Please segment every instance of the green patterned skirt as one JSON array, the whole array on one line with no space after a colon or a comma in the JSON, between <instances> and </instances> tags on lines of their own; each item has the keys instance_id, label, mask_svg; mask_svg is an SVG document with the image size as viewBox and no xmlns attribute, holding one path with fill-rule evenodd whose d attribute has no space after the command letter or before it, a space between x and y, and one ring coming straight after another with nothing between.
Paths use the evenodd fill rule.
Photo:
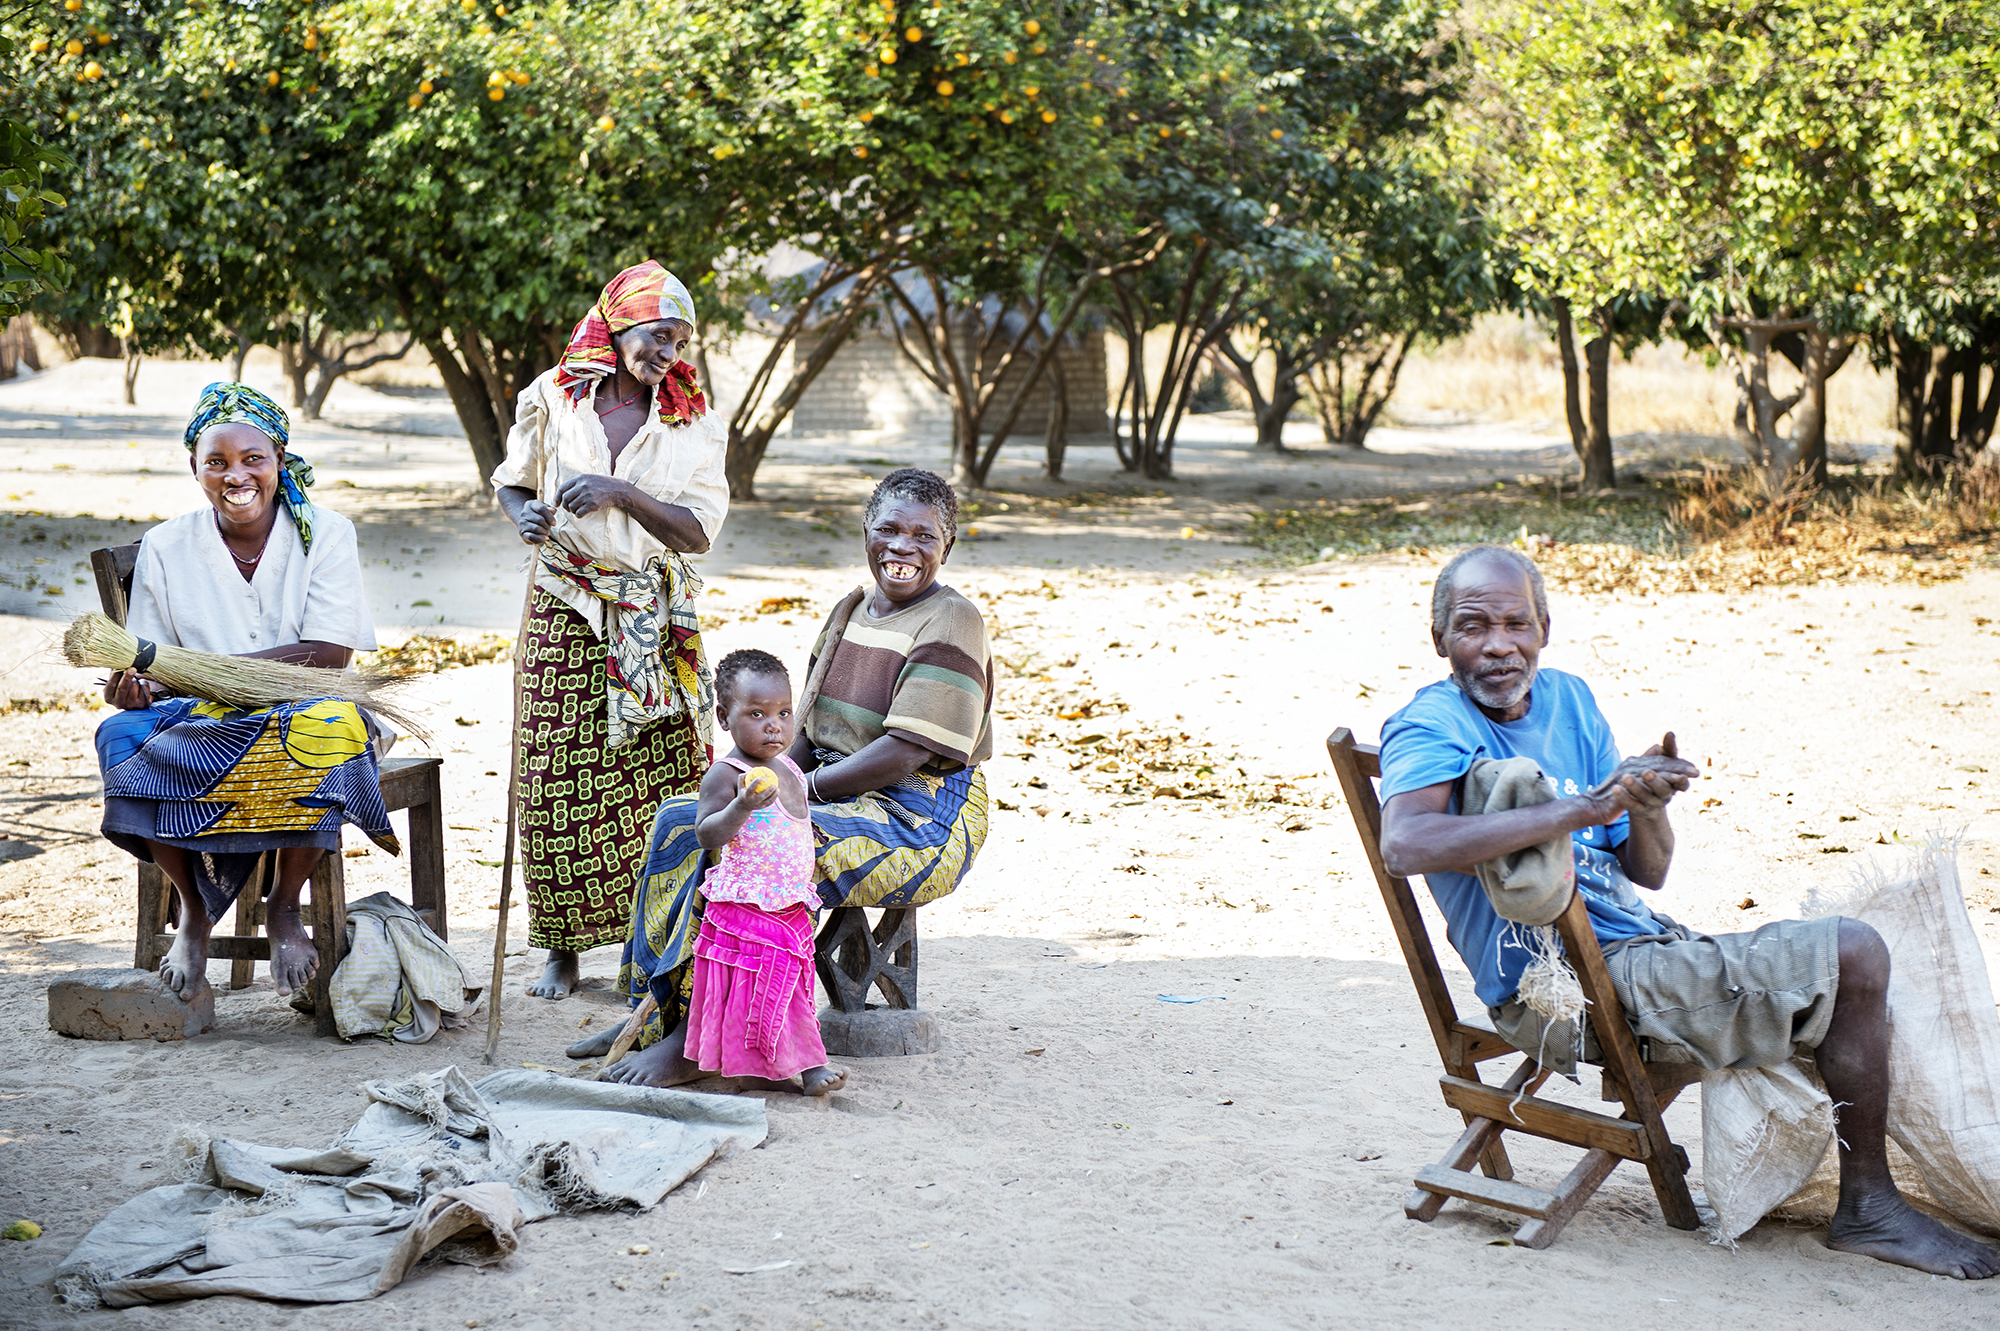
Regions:
<instances>
[{"instance_id":1,"label":"green patterned skirt","mask_svg":"<svg viewBox=\"0 0 2000 1331\"><path fill-rule=\"evenodd\" d=\"M563 601L536 588L521 649L522 705L517 816L521 865L528 898L530 946L581 951L626 941L631 929L636 872L646 858L652 817L663 799L697 790L710 758L690 716L676 717L648 726L622 748L606 748L606 649L587 622Z\"/></svg>"}]
</instances>

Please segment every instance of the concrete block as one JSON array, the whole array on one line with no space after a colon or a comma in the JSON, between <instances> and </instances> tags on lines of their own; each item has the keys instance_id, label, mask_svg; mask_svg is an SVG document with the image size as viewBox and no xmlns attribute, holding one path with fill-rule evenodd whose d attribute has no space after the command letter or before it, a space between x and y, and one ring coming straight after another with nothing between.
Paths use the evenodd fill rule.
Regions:
<instances>
[{"instance_id":1,"label":"concrete block","mask_svg":"<svg viewBox=\"0 0 2000 1331\"><path fill-rule=\"evenodd\" d=\"M830 1055L858 1057L886 1057L935 1053L940 1047L940 1027L934 1016L922 1008L901 1009L870 1005L865 1012L847 1013L830 1006L820 1009L819 1020L823 1043Z\"/></svg>"},{"instance_id":2,"label":"concrete block","mask_svg":"<svg viewBox=\"0 0 2000 1331\"><path fill-rule=\"evenodd\" d=\"M79 971L52 982L48 991L49 1028L65 1036L101 1040L181 1040L212 1030L215 1023L215 999L212 987L204 983L190 1000L173 993L157 973L128 968L104 968Z\"/></svg>"}]
</instances>

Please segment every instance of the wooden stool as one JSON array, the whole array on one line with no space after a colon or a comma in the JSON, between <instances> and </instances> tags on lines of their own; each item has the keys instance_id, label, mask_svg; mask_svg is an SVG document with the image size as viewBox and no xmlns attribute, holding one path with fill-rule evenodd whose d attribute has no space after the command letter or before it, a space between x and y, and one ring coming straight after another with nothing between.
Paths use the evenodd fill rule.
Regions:
<instances>
[{"instance_id":1,"label":"wooden stool","mask_svg":"<svg viewBox=\"0 0 2000 1331\"><path fill-rule=\"evenodd\" d=\"M871 931L863 907L837 907L830 909L815 942L815 969L834 1007L845 1014L866 1012L869 989L878 989L893 1009L916 1008L918 956L917 908L888 908Z\"/></svg>"}]
</instances>

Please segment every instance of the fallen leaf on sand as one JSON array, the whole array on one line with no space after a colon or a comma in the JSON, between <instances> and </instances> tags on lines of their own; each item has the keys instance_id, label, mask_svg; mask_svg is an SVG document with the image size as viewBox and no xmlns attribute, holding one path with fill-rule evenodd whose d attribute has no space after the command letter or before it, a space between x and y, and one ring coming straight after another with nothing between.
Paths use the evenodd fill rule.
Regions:
<instances>
[{"instance_id":1,"label":"fallen leaf on sand","mask_svg":"<svg viewBox=\"0 0 2000 1331\"><path fill-rule=\"evenodd\" d=\"M726 1273L742 1275L766 1272L782 1269L794 1265L791 1259L749 1266L724 1265L720 1269Z\"/></svg>"},{"instance_id":2,"label":"fallen leaf on sand","mask_svg":"<svg viewBox=\"0 0 2000 1331\"><path fill-rule=\"evenodd\" d=\"M1025 1055L1035 1056L1039 1056L1045 1053L1045 1047L1043 1048L1037 1048L1024 1051Z\"/></svg>"},{"instance_id":3,"label":"fallen leaf on sand","mask_svg":"<svg viewBox=\"0 0 2000 1331\"><path fill-rule=\"evenodd\" d=\"M931 1244L927 1241L913 1243L910 1245L911 1251L928 1249Z\"/></svg>"},{"instance_id":4,"label":"fallen leaf on sand","mask_svg":"<svg viewBox=\"0 0 2000 1331\"><path fill-rule=\"evenodd\" d=\"M650 1251L649 1245L643 1244L634 1244L627 1247L626 1252L629 1255L647 1255Z\"/></svg>"}]
</instances>

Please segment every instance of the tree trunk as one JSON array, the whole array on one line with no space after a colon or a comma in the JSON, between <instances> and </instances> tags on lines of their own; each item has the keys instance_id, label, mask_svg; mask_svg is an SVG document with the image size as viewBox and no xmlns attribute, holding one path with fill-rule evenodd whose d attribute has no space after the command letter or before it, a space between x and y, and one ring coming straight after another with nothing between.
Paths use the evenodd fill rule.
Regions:
<instances>
[{"instance_id":1,"label":"tree trunk","mask_svg":"<svg viewBox=\"0 0 2000 1331\"><path fill-rule=\"evenodd\" d=\"M1565 413L1574 452L1581 461L1587 457L1586 429L1579 391L1579 369L1571 308L1567 298L1554 297L1551 302L1556 322L1556 337L1563 374Z\"/></svg>"},{"instance_id":2,"label":"tree trunk","mask_svg":"<svg viewBox=\"0 0 2000 1331\"><path fill-rule=\"evenodd\" d=\"M1050 382L1050 419L1044 442L1045 452L1045 473L1049 479L1060 480L1066 453L1068 418L1067 384L1059 356L1049 359L1045 373Z\"/></svg>"},{"instance_id":3,"label":"tree trunk","mask_svg":"<svg viewBox=\"0 0 2000 1331\"><path fill-rule=\"evenodd\" d=\"M304 419L316 421L321 419L324 404L333 386L343 372L327 362L322 362L316 373L303 410Z\"/></svg>"},{"instance_id":4,"label":"tree trunk","mask_svg":"<svg viewBox=\"0 0 2000 1331\"><path fill-rule=\"evenodd\" d=\"M283 340L278 346L283 371L291 386L291 406L296 410L305 406L308 395L308 377L309 369L302 344L291 340Z\"/></svg>"},{"instance_id":5,"label":"tree trunk","mask_svg":"<svg viewBox=\"0 0 2000 1331\"><path fill-rule=\"evenodd\" d=\"M134 352L127 356L123 377L123 400L126 405L136 405L136 381L141 361L140 355Z\"/></svg>"},{"instance_id":6,"label":"tree trunk","mask_svg":"<svg viewBox=\"0 0 2000 1331\"><path fill-rule=\"evenodd\" d=\"M761 384L769 379L762 374L730 421L725 467L732 500L755 501L754 478L774 434L792 412L800 398L844 344L873 297L874 290L893 265L893 257L885 257L855 275L852 286L837 317L825 325L817 343L804 361L796 362L791 377L754 424L746 424L747 413L755 410L755 396L761 396ZM781 346L774 346L767 355L767 367L774 368ZM804 325L787 328L792 346Z\"/></svg>"},{"instance_id":7,"label":"tree trunk","mask_svg":"<svg viewBox=\"0 0 2000 1331\"><path fill-rule=\"evenodd\" d=\"M1896 389L1895 425L1898 438L1895 450L1895 473L1899 479L1913 479L1918 473L1924 435L1924 412L1925 394L1932 361L1932 347L1893 327L1888 336Z\"/></svg>"},{"instance_id":8,"label":"tree trunk","mask_svg":"<svg viewBox=\"0 0 2000 1331\"><path fill-rule=\"evenodd\" d=\"M1274 384L1272 397L1257 414L1257 447L1276 452L1287 452L1283 439L1283 429L1303 395L1298 378L1295 374Z\"/></svg>"},{"instance_id":9,"label":"tree trunk","mask_svg":"<svg viewBox=\"0 0 2000 1331\"><path fill-rule=\"evenodd\" d=\"M247 355L252 346L250 339L240 331L234 331L236 347L231 359L230 372L232 382L241 382Z\"/></svg>"},{"instance_id":10,"label":"tree trunk","mask_svg":"<svg viewBox=\"0 0 2000 1331\"><path fill-rule=\"evenodd\" d=\"M1852 345L1846 338L1836 341L1830 338L1821 326L1816 323L1804 333L1803 373L1804 382L1793 420L1792 439L1792 467L1802 482L1814 488L1823 487L1827 480L1826 434L1826 384L1829 377L1844 363Z\"/></svg>"},{"instance_id":11,"label":"tree trunk","mask_svg":"<svg viewBox=\"0 0 2000 1331\"><path fill-rule=\"evenodd\" d=\"M1601 331L1584 346L1588 406L1583 450L1581 487L1584 492L1597 492L1615 489L1616 481L1608 412L1608 378L1611 347L1609 307L1601 306L1592 314Z\"/></svg>"},{"instance_id":12,"label":"tree trunk","mask_svg":"<svg viewBox=\"0 0 2000 1331\"><path fill-rule=\"evenodd\" d=\"M422 342L438 369L472 450L482 492L490 493L490 476L504 459L505 432L494 419L490 398L460 363L457 355L440 334L424 337Z\"/></svg>"}]
</instances>

